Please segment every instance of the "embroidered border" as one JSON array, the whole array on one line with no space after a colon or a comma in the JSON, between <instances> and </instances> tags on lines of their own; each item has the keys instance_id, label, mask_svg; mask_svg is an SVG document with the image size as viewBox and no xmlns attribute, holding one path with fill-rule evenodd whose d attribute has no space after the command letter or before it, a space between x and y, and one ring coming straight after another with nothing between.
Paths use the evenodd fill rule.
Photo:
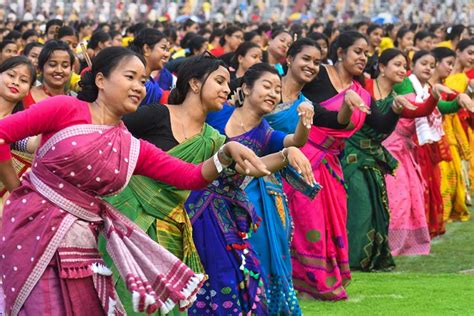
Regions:
<instances>
[{"instance_id":1,"label":"embroidered border","mask_svg":"<svg viewBox=\"0 0 474 316\"><path fill-rule=\"evenodd\" d=\"M77 217L90 222L102 222L102 218L99 216L75 204L69 200L65 198L56 192L35 176L34 172L30 172L30 178L33 185L40 194L46 197L50 200L60 208L65 210Z\"/></svg>"},{"instance_id":2,"label":"embroidered border","mask_svg":"<svg viewBox=\"0 0 474 316\"><path fill-rule=\"evenodd\" d=\"M46 268L51 261L55 253L64 237L70 228L77 218L70 214L65 216L65 217L56 233L51 240L47 247L45 251L42 255L20 291L15 302L13 306L11 315L17 315L36 284L37 284L44 272Z\"/></svg>"},{"instance_id":3,"label":"embroidered border","mask_svg":"<svg viewBox=\"0 0 474 316\"><path fill-rule=\"evenodd\" d=\"M44 144L38 150L38 157L42 158L54 145L63 140L70 137L81 135L89 134L95 132L102 132L110 129L115 126L96 125L90 124L80 124L65 128L55 134Z\"/></svg>"}]
</instances>

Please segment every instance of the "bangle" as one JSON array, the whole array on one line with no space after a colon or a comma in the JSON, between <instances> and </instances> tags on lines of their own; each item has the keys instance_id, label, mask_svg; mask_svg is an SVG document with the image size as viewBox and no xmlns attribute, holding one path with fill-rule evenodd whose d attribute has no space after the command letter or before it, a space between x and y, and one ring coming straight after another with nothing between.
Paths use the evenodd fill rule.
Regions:
<instances>
[{"instance_id":1,"label":"bangle","mask_svg":"<svg viewBox=\"0 0 474 316\"><path fill-rule=\"evenodd\" d=\"M226 156L228 155L224 152L224 146L223 146L217 151L216 156L219 160L219 164L220 163L225 167L229 167L234 161L235 160L231 158L233 157Z\"/></svg>"},{"instance_id":2,"label":"bangle","mask_svg":"<svg viewBox=\"0 0 474 316\"><path fill-rule=\"evenodd\" d=\"M287 148L284 148L284 149L280 151L281 156L282 154L283 162L288 162L287 153Z\"/></svg>"},{"instance_id":3,"label":"bangle","mask_svg":"<svg viewBox=\"0 0 474 316\"><path fill-rule=\"evenodd\" d=\"M228 165L229 165L233 162L233 158L228 156L225 152L224 149L225 144L224 146L223 146L218 150L218 154L223 158L223 160L229 161Z\"/></svg>"}]
</instances>

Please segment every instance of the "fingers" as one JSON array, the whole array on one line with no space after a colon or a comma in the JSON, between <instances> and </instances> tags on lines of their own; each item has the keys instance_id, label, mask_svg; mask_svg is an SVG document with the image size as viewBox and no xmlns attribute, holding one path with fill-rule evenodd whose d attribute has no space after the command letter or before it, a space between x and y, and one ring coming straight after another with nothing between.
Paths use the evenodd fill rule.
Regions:
<instances>
[{"instance_id":1,"label":"fingers","mask_svg":"<svg viewBox=\"0 0 474 316\"><path fill-rule=\"evenodd\" d=\"M249 174L252 167L256 169L258 172L266 175L270 175L271 173L267 168L265 164L251 151L249 149L250 153L246 153L246 157L244 157L244 162L248 169L248 173L246 168L246 173Z\"/></svg>"}]
</instances>

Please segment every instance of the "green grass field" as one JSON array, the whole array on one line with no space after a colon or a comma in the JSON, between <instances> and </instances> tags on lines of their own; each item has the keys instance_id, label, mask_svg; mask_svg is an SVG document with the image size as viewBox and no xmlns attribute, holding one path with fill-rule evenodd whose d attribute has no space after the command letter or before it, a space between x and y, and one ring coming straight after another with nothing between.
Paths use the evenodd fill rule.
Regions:
<instances>
[{"instance_id":1,"label":"green grass field","mask_svg":"<svg viewBox=\"0 0 474 316\"><path fill-rule=\"evenodd\" d=\"M452 223L448 225L446 234L433 240L430 256L396 257L397 268L393 272L387 273L366 273L356 272L352 274L353 280L348 288L349 300L342 302L325 302L305 300L301 301L304 315L455 315L474 315L474 220L463 223Z\"/></svg>"}]
</instances>

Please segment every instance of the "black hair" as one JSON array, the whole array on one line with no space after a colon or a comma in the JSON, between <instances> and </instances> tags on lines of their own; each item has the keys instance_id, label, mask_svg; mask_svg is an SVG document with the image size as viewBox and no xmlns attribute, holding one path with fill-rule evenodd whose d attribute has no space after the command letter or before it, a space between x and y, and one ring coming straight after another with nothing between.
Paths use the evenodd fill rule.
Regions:
<instances>
[{"instance_id":1,"label":"black hair","mask_svg":"<svg viewBox=\"0 0 474 316\"><path fill-rule=\"evenodd\" d=\"M432 33L436 32L437 29L441 27L444 27L444 25L440 23L436 23L432 24L429 28L428 31Z\"/></svg>"},{"instance_id":2,"label":"black hair","mask_svg":"<svg viewBox=\"0 0 474 316\"><path fill-rule=\"evenodd\" d=\"M18 66L21 65L26 65L30 73L31 79L30 85L31 87L36 80L36 72L35 68L31 62L27 57L23 56L19 55L21 56L14 56L7 59L0 64L0 73L2 73L8 70Z\"/></svg>"},{"instance_id":3,"label":"black hair","mask_svg":"<svg viewBox=\"0 0 474 316\"><path fill-rule=\"evenodd\" d=\"M341 33L334 41L331 45L328 56L331 61L335 64L338 60L337 52L340 47L344 52L347 52L348 48L354 44L358 39L363 39L368 43L366 36L356 31L347 31ZM362 73L362 75L353 78L357 81L363 86L365 86L365 80Z\"/></svg>"},{"instance_id":4,"label":"black hair","mask_svg":"<svg viewBox=\"0 0 474 316\"><path fill-rule=\"evenodd\" d=\"M462 24L456 24L458 25L453 25L453 26L447 29L446 38L446 40L452 40L459 39L466 27Z\"/></svg>"},{"instance_id":5,"label":"black hair","mask_svg":"<svg viewBox=\"0 0 474 316\"><path fill-rule=\"evenodd\" d=\"M303 50L303 48L307 46L314 47L319 51L321 52L321 48L317 42L309 38L301 38L303 39L299 39L292 43L287 52L287 57L294 57Z\"/></svg>"},{"instance_id":6,"label":"black hair","mask_svg":"<svg viewBox=\"0 0 474 316\"><path fill-rule=\"evenodd\" d=\"M406 34L412 32L413 34L413 31L408 28L404 27L403 27L399 29L397 33L395 42L394 43L394 44L397 48L399 44L399 39L402 39Z\"/></svg>"},{"instance_id":7,"label":"black hair","mask_svg":"<svg viewBox=\"0 0 474 316\"><path fill-rule=\"evenodd\" d=\"M58 19L52 19L48 21L46 25L45 32L47 34L50 27L56 25L60 26L60 27L62 26L64 22L62 20Z\"/></svg>"},{"instance_id":8,"label":"black hair","mask_svg":"<svg viewBox=\"0 0 474 316\"><path fill-rule=\"evenodd\" d=\"M400 50L396 48L390 48L385 50L384 50L378 59L378 63L383 65L386 66L387 66L390 61L395 58L401 55L402 56L406 59L406 55Z\"/></svg>"},{"instance_id":9,"label":"black hair","mask_svg":"<svg viewBox=\"0 0 474 316\"><path fill-rule=\"evenodd\" d=\"M378 29L381 29L383 34L383 27L381 25L377 24L373 23L375 24L370 24L367 29L367 33L365 34L369 35L374 31Z\"/></svg>"},{"instance_id":10,"label":"black hair","mask_svg":"<svg viewBox=\"0 0 474 316\"><path fill-rule=\"evenodd\" d=\"M102 50L93 58L91 70L84 72L79 83L81 90L78 94L78 99L88 102L92 102L96 100L98 95L99 90L95 83L95 79L98 73L102 73L104 77L108 78L110 75L117 67L123 59L128 58L135 57L139 58L143 65L147 65L142 55L127 48L121 47L107 47Z\"/></svg>"},{"instance_id":11,"label":"black hair","mask_svg":"<svg viewBox=\"0 0 474 316\"><path fill-rule=\"evenodd\" d=\"M109 34L112 40L117 36L120 36L118 35L122 36L122 33L118 31L112 30L109 33Z\"/></svg>"},{"instance_id":12,"label":"black hair","mask_svg":"<svg viewBox=\"0 0 474 316\"><path fill-rule=\"evenodd\" d=\"M220 39L219 44L222 46L224 46L226 42L225 37L226 36L231 36L235 33L238 32L242 32L243 34L243 30L240 27L232 25L231 25L224 30L224 34L223 35Z\"/></svg>"},{"instance_id":13,"label":"black hair","mask_svg":"<svg viewBox=\"0 0 474 316\"><path fill-rule=\"evenodd\" d=\"M152 28L146 28L141 30L135 38L130 44L130 48L134 51L143 55L144 53L144 46L147 45L152 49L158 43L162 40L167 38L162 32Z\"/></svg>"},{"instance_id":14,"label":"black hair","mask_svg":"<svg viewBox=\"0 0 474 316\"><path fill-rule=\"evenodd\" d=\"M185 47L187 46L189 41L193 38L197 36L197 34L193 32L187 32L183 37L180 42L180 46L183 48L187 48Z\"/></svg>"},{"instance_id":15,"label":"black hair","mask_svg":"<svg viewBox=\"0 0 474 316\"><path fill-rule=\"evenodd\" d=\"M216 37L220 38L219 39L223 37L224 33L224 30L219 28L214 28L210 35L209 41L212 42L213 42Z\"/></svg>"},{"instance_id":16,"label":"black hair","mask_svg":"<svg viewBox=\"0 0 474 316\"><path fill-rule=\"evenodd\" d=\"M29 37L35 36L39 36L37 32L35 30L31 29L30 29L26 31L21 35L22 40L26 41Z\"/></svg>"},{"instance_id":17,"label":"black hair","mask_svg":"<svg viewBox=\"0 0 474 316\"><path fill-rule=\"evenodd\" d=\"M27 56L28 56L31 50L36 47L41 47L41 49L44 45L38 42L33 42L26 45L23 50L22 55Z\"/></svg>"},{"instance_id":18,"label":"black hair","mask_svg":"<svg viewBox=\"0 0 474 316\"><path fill-rule=\"evenodd\" d=\"M244 57L250 49L255 48L259 48L260 50L260 46L252 42L247 42L249 41L241 43L235 52L234 55L231 60L231 66L235 69L237 70L239 65L238 62L238 58L239 56L243 56Z\"/></svg>"},{"instance_id":19,"label":"black hair","mask_svg":"<svg viewBox=\"0 0 474 316\"><path fill-rule=\"evenodd\" d=\"M250 67L246 72L242 78L240 78L240 87L244 84L251 89L253 88L256 81L262 77L264 73L270 73L276 75L281 79L281 76L276 69L276 68L267 63L257 63ZM243 105L238 100L234 106L239 107Z\"/></svg>"},{"instance_id":20,"label":"black hair","mask_svg":"<svg viewBox=\"0 0 474 316\"><path fill-rule=\"evenodd\" d=\"M75 30L71 27L67 26L63 26L59 29L58 33L58 37L56 38L60 39L66 36L74 36L78 37Z\"/></svg>"},{"instance_id":21,"label":"black hair","mask_svg":"<svg viewBox=\"0 0 474 316\"><path fill-rule=\"evenodd\" d=\"M16 43L12 40L2 40L4 41L0 42L0 52L2 52L5 47L10 44L15 44L16 46Z\"/></svg>"},{"instance_id":22,"label":"black hair","mask_svg":"<svg viewBox=\"0 0 474 316\"><path fill-rule=\"evenodd\" d=\"M395 25L391 23L387 24L385 26L385 36L390 37L390 34L395 27Z\"/></svg>"},{"instance_id":23,"label":"black hair","mask_svg":"<svg viewBox=\"0 0 474 316\"><path fill-rule=\"evenodd\" d=\"M195 24L196 24L196 22L190 18L188 18L183 24L183 30L192 26Z\"/></svg>"},{"instance_id":24,"label":"black hair","mask_svg":"<svg viewBox=\"0 0 474 316\"><path fill-rule=\"evenodd\" d=\"M202 82L203 87L211 73L217 70L221 66L227 69L227 65L221 60L205 55L198 56L187 58L179 68L177 72L177 78L176 86L171 91L168 100L169 104L182 104L184 101L188 93L190 88L189 84L190 80L194 78Z\"/></svg>"},{"instance_id":25,"label":"black hair","mask_svg":"<svg viewBox=\"0 0 474 316\"><path fill-rule=\"evenodd\" d=\"M318 28L322 26L324 26L324 24L319 22L314 22L316 23L311 24L309 28L310 32L311 31L314 29ZM316 33L318 32L313 32Z\"/></svg>"},{"instance_id":26,"label":"black hair","mask_svg":"<svg viewBox=\"0 0 474 316\"><path fill-rule=\"evenodd\" d=\"M200 50L202 47L207 41L208 40L199 35L196 35L188 41L186 46L184 48L188 50L188 52L186 52L186 57L188 57L194 55L196 50Z\"/></svg>"},{"instance_id":27,"label":"black hair","mask_svg":"<svg viewBox=\"0 0 474 316\"><path fill-rule=\"evenodd\" d=\"M369 23L365 21L362 21L355 23L353 26L356 30L362 26L367 25L368 27Z\"/></svg>"},{"instance_id":28,"label":"black hair","mask_svg":"<svg viewBox=\"0 0 474 316\"><path fill-rule=\"evenodd\" d=\"M4 40L16 40L21 38L22 36L22 34L20 32L16 30L11 30L4 38Z\"/></svg>"},{"instance_id":29,"label":"black hair","mask_svg":"<svg viewBox=\"0 0 474 316\"><path fill-rule=\"evenodd\" d=\"M283 29L274 29L273 31L272 29L271 39L274 39L281 34L285 33L291 36L291 34L287 31Z\"/></svg>"},{"instance_id":30,"label":"black hair","mask_svg":"<svg viewBox=\"0 0 474 316\"><path fill-rule=\"evenodd\" d=\"M429 51L425 50L419 50L421 51L417 51L413 56L412 61L413 65L415 65L417 61L421 59L423 57L427 55L431 55L431 56L435 57L433 53ZM435 59L436 61L436 58Z\"/></svg>"},{"instance_id":31,"label":"black hair","mask_svg":"<svg viewBox=\"0 0 474 316\"><path fill-rule=\"evenodd\" d=\"M433 49L432 52L435 58L438 63L442 61L444 59L448 57L456 57L456 53L452 49L445 47L437 47Z\"/></svg>"},{"instance_id":32,"label":"black hair","mask_svg":"<svg viewBox=\"0 0 474 316\"><path fill-rule=\"evenodd\" d=\"M111 40L111 38L109 34L103 31L95 31L97 32L93 33L87 45L87 48L90 49L96 49L99 45L99 43L102 43Z\"/></svg>"},{"instance_id":33,"label":"black hair","mask_svg":"<svg viewBox=\"0 0 474 316\"><path fill-rule=\"evenodd\" d=\"M473 46L474 44L474 40L472 39L462 39L458 44L456 48L456 50L460 50L461 52L468 48L469 46Z\"/></svg>"},{"instance_id":34,"label":"black hair","mask_svg":"<svg viewBox=\"0 0 474 316\"><path fill-rule=\"evenodd\" d=\"M417 41L420 41L428 37L435 38L435 35L433 33L426 31L420 31L416 33L414 37L414 43L416 44Z\"/></svg>"},{"instance_id":35,"label":"black hair","mask_svg":"<svg viewBox=\"0 0 474 316\"><path fill-rule=\"evenodd\" d=\"M45 44L38 57L38 68L42 71L44 67L44 66L53 53L54 52L58 50L67 52L69 56L70 66L72 68L74 64L75 58L74 54L70 49L68 44L62 41L56 40L50 40Z\"/></svg>"},{"instance_id":36,"label":"black hair","mask_svg":"<svg viewBox=\"0 0 474 316\"><path fill-rule=\"evenodd\" d=\"M77 24L76 28L78 31L79 32L84 28L88 26L92 26L93 25L89 22L81 22Z\"/></svg>"},{"instance_id":37,"label":"black hair","mask_svg":"<svg viewBox=\"0 0 474 316\"><path fill-rule=\"evenodd\" d=\"M309 34L308 33L307 37L314 41L323 40L325 41L328 47L329 47L329 41L328 37L324 34L319 32L313 32Z\"/></svg>"},{"instance_id":38,"label":"black hair","mask_svg":"<svg viewBox=\"0 0 474 316\"><path fill-rule=\"evenodd\" d=\"M272 28L270 24L265 22L266 23L262 23L258 26L257 31L258 34L263 35L263 34L268 32L272 30Z\"/></svg>"},{"instance_id":39,"label":"black hair","mask_svg":"<svg viewBox=\"0 0 474 316\"><path fill-rule=\"evenodd\" d=\"M163 33L169 40L173 45L175 44L178 38L178 37L177 33L175 29L171 27L169 27L163 31Z\"/></svg>"},{"instance_id":40,"label":"black hair","mask_svg":"<svg viewBox=\"0 0 474 316\"><path fill-rule=\"evenodd\" d=\"M331 45L328 56L335 64L338 60L337 51L341 47L346 53L348 48L354 44L357 40L362 39L363 39L368 42L366 36L356 31L345 31L347 32L342 32L335 40Z\"/></svg>"},{"instance_id":41,"label":"black hair","mask_svg":"<svg viewBox=\"0 0 474 316\"><path fill-rule=\"evenodd\" d=\"M248 42L253 40L252 39L256 36L260 36L259 35L256 31L251 31L249 32L245 32L244 35L244 42Z\"/></svg>"}]
</instances>

